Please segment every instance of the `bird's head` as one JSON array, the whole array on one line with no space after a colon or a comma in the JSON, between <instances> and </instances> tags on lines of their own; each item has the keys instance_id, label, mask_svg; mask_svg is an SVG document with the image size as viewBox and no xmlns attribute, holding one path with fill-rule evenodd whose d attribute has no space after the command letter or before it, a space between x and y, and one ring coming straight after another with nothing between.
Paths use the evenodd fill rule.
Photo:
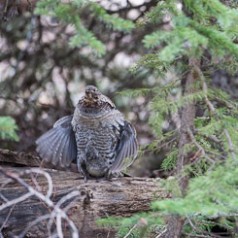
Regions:
<instances>
[{"instance_id":1,"label":"bird's head","mask_svg":"<svg viewBox=\"0 0 238 238\"><path fill-rule=\"evenodd\" d=\"M110 99L101 93L95 86L89 85L85 87L85 94L79 101L77 105L77 107L82 113L91 114L100 113L104 113L109 111L116 107L115 106Z\"/></svg>"},{"instance_id":2,"label":"bird's head","mask_svg":"<svg viewBox=\"0 0 238 238\"><path fill-rule=\"evenodd\" d=\"M84 100L88 102L89 104L90 102L93 103L97 102L101 94L101 93L95 86L89 85L90 86L86 86L85 91L85 95Z\"/></svg>"}]
</instances>

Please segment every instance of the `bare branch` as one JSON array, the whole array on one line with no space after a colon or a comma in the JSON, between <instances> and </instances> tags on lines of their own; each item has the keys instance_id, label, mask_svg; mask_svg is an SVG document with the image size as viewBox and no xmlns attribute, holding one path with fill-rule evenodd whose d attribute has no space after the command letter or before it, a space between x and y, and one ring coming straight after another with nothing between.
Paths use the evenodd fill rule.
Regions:
<instances>
[{"instance_id":1,"label":"bare branch","mask_svg":"<svg viewBox=\"0 0 238 238\"><path fill-rule=\"evenodd\" d=\"M208 89L205 78L202 71L201 70L198 66L194 65L194 69L197 73L199 75L199 79L200 79L202 83L202 87L203 91L205 94L205 103L206 103L209 110L211 114L214 114L215 113L215 109L213 105L210 100L209 101L207 94L208 96Z\"/></svg>"},{"instance_id":2,"label":"bare branch","mask_svg":"<svg viewBox=\"0 0 238 238\"><path fill-rule=\"evenodd\" d=\"M51 215L50 214L46 214L46 215L41 216L37 218L32 222L28 224L26 228L20 233L22 234L19 234L18 238L24 238L27 232L39 223L40 223L45 220L49 219Z\"/></svg>"},{"instance_id":3,"label":"bare branch","mask_svg":"<svg viewBox=\"0 0 238 238\"><path fill-rule=\"evenodd\" d=\"M53 185L51 177L49 174L41 169L35 168L30 169L23 172L26 174L29 174L34 173L43 175L47 180L48 184L48 187L49 185L46 197L49 198L51 197L53 190Z\"/></svg>"},{"instance_id":4,"label":"bare branch","mask_svg":"<svg viewBox=\"0 0 238 238\"><path fill-rule=\"evenodd\" d=\"M224 132L228 142L229 147L229 151L231 154L233 160L235 161L236 160L236 156L234 150L233 142L232 141L229 133L227 129L224 129Z\"/></svg>"},{"instance_id":5,"label":"bare branch","mask_svg":"<svg viewBox=\"0 0 238 238\"><path fill-rule=\"evenodd\" d=\"M2 204L1 206L0 204L0 211L1 211L7 208L17 204L18 203L20 203L26 200L33 195L31 192L29 192L15 199L8 201L7 202Z\"/></svg>"},{"instance_id":6,"label":"bare branch","mask_svg":"<svg viewBox=\"0 0 238 238\"><path fill-rule=\"evenodd\" d=\"M207 154L205 150L196 140L191 130L192 129L188 129L187 134L188 132L189 138L190 138L192 143L198 148L198 152L196 153L197 157L205 157L207 160L208 161L213 164L214 164L214 162ZM197 160L195 157L195 161L194 159L193 163L198 161Z\"/></svg>"},{"instance_id":7,"label":"bare branch","mask_svg":"<svg viewBox=\"0 0 238 238\"><path fill-rule=\"evenodd\" d=\"M0 166L0 172L9 178L17 182L29 191L21 196L15 199L13 199L4 203L0 206L0 211L17 204L22 202L26 200L33 195L45 203L48 207L53 208L50 216L45 216L38 218L31 224L35 225L41 221L50 218L51 224L52 224L56 217L56 225L57 233L58 237L63 237L62 224L62 218L66 221L70 228L72 233L72 238L77 238L79 237L78 233L78 229L65 212L65 211L60 208L61 205L72 198L80 195L79 191L74 191L68 194L64 197L55 205L53 201L50 198L52 194L53 190L53 184L50 175L46 172L39 169L34 169L26 170L24 174L29 174L34 173L41 174L47 179L48 187L47 196L44 195L40 192L36 190L22 179L18 174L6 171ZM28 225L22 234L23 236L30 228Z\"/></svg>"}]
</instances>

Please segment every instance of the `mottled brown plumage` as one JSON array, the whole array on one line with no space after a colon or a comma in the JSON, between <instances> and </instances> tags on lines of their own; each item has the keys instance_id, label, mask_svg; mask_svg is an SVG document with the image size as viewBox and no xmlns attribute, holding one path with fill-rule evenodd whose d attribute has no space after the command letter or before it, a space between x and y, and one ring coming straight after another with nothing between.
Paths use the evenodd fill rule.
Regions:
<instances>
[{"instance_id":1,"label":"mottled brown plumage","mask_svg":"<svg viewBox=\"0 0 238 238\"><path fill-rule=\"evenodd\" d=\"M81 98L76 106L73 116L67 116L60 119L55 123L53 128L44 134L36 141L37 145L37 150L43 159L50 162L64 167L69 166L72 161L77 160L78 169L86 176L102 177L117 173L128 167L134 160L137 154L137 148L136 133L134 127L124 119L123 115L118 111L110 99L104 95L94 86L87 86L85 90L85 95Z\"/></svg>"}]
</instances>

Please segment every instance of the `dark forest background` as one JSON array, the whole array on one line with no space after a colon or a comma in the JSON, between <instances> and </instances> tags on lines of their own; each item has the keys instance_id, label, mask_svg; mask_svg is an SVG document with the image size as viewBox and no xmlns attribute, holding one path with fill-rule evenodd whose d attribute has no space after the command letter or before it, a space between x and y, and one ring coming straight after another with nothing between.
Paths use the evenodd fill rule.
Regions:
<instances>
[{"instance_id":1,"label":"dark forest background","mask_svg":"<svg viewBox=\"0 0 238 238\"><path fill-rule=\"evenodd\" d=\"M155 210L163 211L166 215L177 214L179 218L169 220L168 225L174 228L172 234L168 228L168 234L199 235L203 237L237 236L237 186L238 104L238 74L237 67L238 45L238 20L237 1L200 0L168 1L151 0L99 1L56 1L50 0L8 1L0 0L1 19L0 32L0 148L35 154L35 140L44 132L49 129L58 118L72 113L76 104L86 85L95 85L114 102L136 129L140 146L139 158L130 170L132 175L146 177L160 177L165 179L169 190L182 200L168 201L152 205ZM150 229L157 221L152 222L150 213L147 218ZM211 187L216 188L213 193L208 193ZM118 228L119 234L123 234L123 230ZM126 224L133 224L133 219ZM138 233L143 236L148 233Z\"/></svg>"}]
</instances>

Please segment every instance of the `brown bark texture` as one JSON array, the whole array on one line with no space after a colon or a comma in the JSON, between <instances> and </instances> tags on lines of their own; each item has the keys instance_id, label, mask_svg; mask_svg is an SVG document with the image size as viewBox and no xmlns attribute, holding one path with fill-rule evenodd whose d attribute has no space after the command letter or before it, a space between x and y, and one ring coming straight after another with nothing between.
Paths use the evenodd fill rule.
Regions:
<instances>
[{"instance_id":1,"label":"brown bark texture","mask_svg":"<svg viewBox=\"0 0 238 238\"><path fill-rule=\"evenodd\" d=\"M100 218L104 218L110 216L115 216L128 217L137 212L144 212L150 210L150 203L154 200L168 197L169 195L161 188L159 179L139 178L122 177L109 180L101 179L91 179L85 182L80 174L69 171L59 171L51 169L46 169L6 166L0 166L0 236L7 237L48 237L54 233L58 235L62 233L64 237L73 237L70 222L74 223L80 238L85 237L115 237L115 230L98 226L95 222ZM0 151L1 165L4 158L8 157L5 150L5 155ZM60 208L67 216L67 220L62 212L63 220L58 219L60 212ZM59 224L63 230L58 229ZM73 193L77 194L70 197ZM12 153L9 155L14 157ZM50 179L46 176L50 175Z\"/></svg>"},{"instance_id":2,"label":"brown bark texture","mask_svg":"<svg viewBox=\"0 0 238 238\"><path fill-rule=\"evenodd\" d=\"M185 196L189 180L188 175L184 174L184 166L189 164L190 157L188 152L186 151L185 146L192 142L189 136L189 131L192 131L194 126L195 112L195 102L187 102L183 107L181 111L181 126L179 134L179 153L177 161L176 171L176 175L178 179L180 187L181 195ZM194 58L190 58L189 61L190 71L187 76L185 80L185 84L183 85L184 91L183 95L186 96L194 93L195 89L195 83L199 76L197 72L196 68L200 66L200 61ZM166 238L177 238L181 237L183 227L185 219L177 215L172 215L168 221L167 230L163 237Z\"/></svg>"}]
</instances>

